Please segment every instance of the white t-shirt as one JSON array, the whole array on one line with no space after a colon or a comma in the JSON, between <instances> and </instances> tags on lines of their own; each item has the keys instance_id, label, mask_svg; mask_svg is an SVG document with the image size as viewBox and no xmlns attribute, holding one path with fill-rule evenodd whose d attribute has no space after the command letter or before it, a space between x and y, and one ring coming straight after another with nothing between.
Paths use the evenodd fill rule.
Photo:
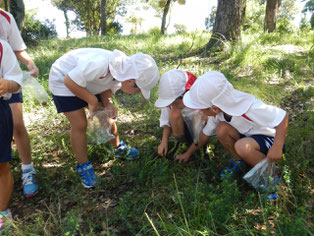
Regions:
<instances>
[{"instance_id":1,"label":"white t-shirt","mask_svg":"<svg viewBox=\"0 0 314 236\"><path fill-rule=\"evenodd\" d=\"M0 39L7 41L10 45L14 52L15 51L22 51L26 49L27 48L22 38L14 18L11 14L1 9L0 10Z\"/></svg>"},{"instance_id":2,"label":"white t-shirt","mask_svg":"<svg viewBox=\"0 0 314 236\"><path fill-rule=\"evenodd\" d=\"M49 88L53 95L62 96L75 96L64 84L64 77L67 75L78 85L85 88L90 92L95 95L110 89L114 93L121 87L121 83L113 78L109 70L109 59L112 52L104 49L94 48L82 48L80 49L72 50L61 57L52 65L49 76Z\"/></svg>"},{"instance_id":3,"label":"white t-shirt","mask_svg":"<svg viewBox=\"0 0 314 236\"><path fill-rule=\"evenodd\" d=\"M13 81L21 85L23 75L18 62L15 55L10 46L6 41L2 40L0 40L0 77L1 77L7 80ZM2 96L6 99L10 99L11 95L7 93L6 94Z\"/></svg>"},{"instance_id":4,"label":"white t-shirt","mask_svg":"<svg viewBox=\"0 0 314 236\"><path fill-rule=\"evenodd\" d=\"M222 121L226 122L235 128L241 134L246 136L257 135L264 135L274 137L276 133L275 127L277 127L282 121L286 115L286 111L274 106L265 104L265 103L258 99L254 99L253 103L249 109L244 116L233 116L230 122L226 121L222 112L218 114L214 117L213 116L209 117L206 125L203 130L203 132L206 136L210 136L215 135L216 130L216 126Z\"/></svg>"}]
</instances>

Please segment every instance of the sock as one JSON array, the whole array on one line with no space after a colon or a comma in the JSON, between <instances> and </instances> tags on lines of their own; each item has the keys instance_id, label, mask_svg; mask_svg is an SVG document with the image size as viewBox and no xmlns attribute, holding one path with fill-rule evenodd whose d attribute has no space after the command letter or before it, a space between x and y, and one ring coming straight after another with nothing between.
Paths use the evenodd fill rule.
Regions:
<instances>
[{"instance_id":1,"label":"sock","mask_svg":"<svg viewBox=\"0 0 314 236\"><path fill-rule=\"evenodd\" d=\"M31 170L35 168L33 168L33 163L32 162L29 164L22 164L22 171L26 170L30 170L31 168Z\"/></svg>"},{"instance_id":2,"label":"sock","mask_svg":"<svg viewBox=\"0 0 314 236\"><path fill-rule=\"evenodd\" d=\"M8 216L9 214L9 209L8 209L5 211L0 212L0 215Z\"/></svg>"},{"instance_id":3,"label":"sock","mask_svg":"<svg viewBox=\"0 0 314 236\"><path fill-rule=\"evenodd\" d=\"M175 137L175 138L178 142L183 143L187 143L187 140L184 134L176 136Z\"/></svg>"}]
</instances>

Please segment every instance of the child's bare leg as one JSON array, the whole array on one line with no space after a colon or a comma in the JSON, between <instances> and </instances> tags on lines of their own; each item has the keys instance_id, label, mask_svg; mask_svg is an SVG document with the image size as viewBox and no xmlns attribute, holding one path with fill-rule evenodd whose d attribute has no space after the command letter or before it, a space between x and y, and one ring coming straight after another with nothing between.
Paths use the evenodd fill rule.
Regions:
<instances>
[{"instance_id":1,"label":"child's bare leg","mask_svg":"<svg viewBox=\"0 0 314 236\"><path fill-rule=\"evenodd\" d=\"M225 122L221 122L217 125L216 130L216 134L218 139L223 146L229 153L232 157L239 160L241 158L237 154L235 150L234 145L236 142L236 141L240 139L240 135L238 131L233 127L227 123Z\"/></svg>"},{"instance_id":2,"label":"child's bare leg","mask_svg":"<svg viewBox=\"0 0 314 236\"><path fill-rule=\"evenodd\" d=\"M21 160L23 164L30 164L31 162L31 153L30 140L24 123L23 116L23 112L22 103L12 103L11 102L10 107L12 111L14 127L14 132L13 134L17 147Z\"/></svg>"},{"instance_id":3,"label":"child's bare leg","mask_svg":"<svg viewBox=\"0 0 314 236\"><path fill-rule=\"evenodd\" d=\"M265 156L260 150L259 144L252 138L242 138L236 142L234 146L235 148L235 150L238 155L242 159L251 166L253 167L254 166L265 158Z\"/></svg>"},{"instance_id":4,"label":"child's bare leg","mask_svg":"<svg viewBox=\"0 0 314 236\"><path fill-rule=\"evenodd\" d=\"M83 164L87 162L88 161L87 154L86 132L87 128L87 124L86 115L83 107L82 109L70 112L64 112L65 117L66 116L69 121L71 125L71 129L70 138L73 151L79 164Z\"/></svg>"},{"instance_id":5,"label":"child's bare leg","mask_svg":"<svg viewBox=\"0 0 314 236\"><path fill-rule=\"evenodd\" d=\"M171 109L169 114L170 122L172 130L173 133L175 137L184 136L184 121L183 117L181 113L181 109Z\"/></svg>"},{"instance_id":6,"label":"child's bare leg","mask_svg":"<svg viewBox=\"0 0 314 236\"><path fill-rule=\"evenodd\" d=\"M0 212L3 211L7 210L13 190L13 186L14 182L10 169L9 164L9 162L3 162L5 163L0 163L0 205Z\"/></svg>"},{"instance_id":7,"label":"child's bare leg","mask_svg":"<svg viewBox=\"0 0 314 236\"><path fill-rule=\"evenodd\" d=\"M108 121L111 127L111 135L112 133L115 137L114 139L109 142L111 143L113 147L117 148L119 146L120 142L117 126L115 122L115 120L108 118Z\"/></svg>"}]
</instances>

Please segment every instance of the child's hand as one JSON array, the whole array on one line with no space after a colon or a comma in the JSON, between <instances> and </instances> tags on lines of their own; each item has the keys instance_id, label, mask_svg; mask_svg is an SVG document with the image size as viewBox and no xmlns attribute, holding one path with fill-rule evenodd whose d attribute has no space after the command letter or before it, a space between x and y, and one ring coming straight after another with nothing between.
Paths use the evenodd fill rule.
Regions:
<instances>
[{"instance_id":1,"label":"child's hand","mask_svg":"<svg viewBox=\"0 0 314 236\"><path fill-rule=\"evenodd\" d=\"M9 86L9 81L6 80L2 78L0 78L0 96L1 96L6 93L8 92Z\"/></svg>"},{"instance_id":2,"label":"child's hand","mask_svg":"<svg viewBox=\"0 0 314 236\"><path fill-rule=\"evenodd\" d=\"M108 112L108 117L114 119L115 119L117 115L117 111L113 104L110 102L105 106L105 108Z\"/></svg>"},{"instance_id":3,"label":"child's hand","mask_svg":"<svg viewBox=\"0 0 314 236\"><path fill-rule=\"evenodd\" d=\"M282 156L282 147L278 147L278 149L274 144L269 150L267 154L267 158L269 162L275 162L280 160Z\"/></svg>"},{"instance_id":4,"label":"child's hand","mask_svg":"<svg viewBox=\"0 0 314 236\"><path fill-rule=\"evenodd\" d=\"M168 149L168 143L164 142L161 142L159 146L158 147L158 155L163 156L161 157L165 157L167 155Z\"/></svg>"},{"instance_id":5,"label":"child's hand","mask_svg":"<svg viewBox=\"0 0 314 236\"><path fill-rule=\"evenodd\" d=\"M94 118L96 111L97 113L98 107L98 102L95 104L88 104L89 113L88 115L88 119L93 120L93 116Z\"/></svg>"},{"instance_id":6,"label":"child's hand","mask_svg":"<svg viewBox=\"0 0 314 236\"><path fill-rule=\"evenodd\" d=\"M177 159L179 163L186 162L189 160L190 156L190 155L187 154L187 152L184 153L176 156L176 161Z\"/></svg>"},{"instance_id":7,"label":"child's hand","mask_svg":"<svg viewBox=\"0 0 314 236\"><path fill-rule=\"evenodd\" d=\"M31 74L31 76L36 77L38 76L39 72L39 70L33 61L30 61L27 65L27 67Z\"/></svg>"}]
</instances>

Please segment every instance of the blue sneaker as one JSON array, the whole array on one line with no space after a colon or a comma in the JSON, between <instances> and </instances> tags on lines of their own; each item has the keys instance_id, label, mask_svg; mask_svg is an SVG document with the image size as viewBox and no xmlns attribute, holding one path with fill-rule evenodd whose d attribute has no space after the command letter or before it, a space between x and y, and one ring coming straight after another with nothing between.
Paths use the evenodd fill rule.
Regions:
<instances>
[{"instance_id":1,"label":"blue sneaker","mask_svg":"<svg viewBox=\"0 0 314 236\"><path fill-rule=\"evenodd\" d=\"M247 163L243 161L239 161L232 158L230 160L230 166L223 169L220 174L221 178L225 178L229 177L234 178L240 174L240 172L245 172L249 167Z\"/></svg>"},{"instance_id":2,"label":"blue sneaker","mask_svg":"<svg viewBox=\"0 0 314 236\"><path fill-rule=\"evenodd\" d=\"M35 196L38 192L38 183L35 177L36 172L35 169L27 169L22 171L22 185L24 194L27 198Z\"/></svg>"},{"instance_id":3,"label":"blue sneaker","mask_svg":"<svg viewBox=\"0 0 314 236\"><path fill-rule=\"evenodd\" d=\"M80 178L81 178L82 184L85 188L92 188L95 186L96 182L95 173L91 162L89 160L88 162L81 164L77 164L76 168Z\"/></svg>"},{"instance_id":4,"label":"blue sneaker","mask_svg":"<svg viewBox=\"0 0 314 236\"><path fill-rule=\"evenodd\" d=\"M128 146L123 142L125 141L120 141L120 144L118 148L117 149L116 147L114 152L116 157L119 158L125 158L127 160L133 160L138 159L138 150L134 148L132 148Z\"/></svg>"}]
</instances>

